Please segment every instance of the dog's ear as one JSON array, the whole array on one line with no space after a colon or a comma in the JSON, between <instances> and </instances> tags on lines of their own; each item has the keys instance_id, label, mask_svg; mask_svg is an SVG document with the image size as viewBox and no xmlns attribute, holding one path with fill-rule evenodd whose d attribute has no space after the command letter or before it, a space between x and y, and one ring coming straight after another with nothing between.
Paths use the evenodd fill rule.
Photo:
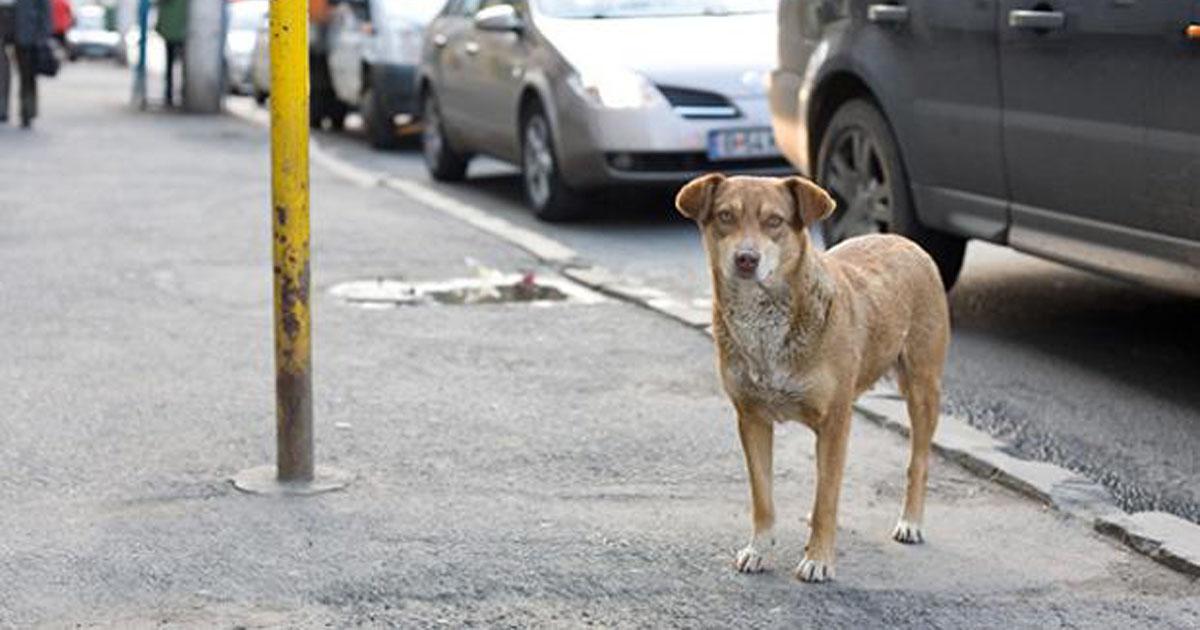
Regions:
<instances>
[{"instance_id":1,"label":"dog's ear","mask_svg":"<svg viewBox=\"0 0 1200 630\"><path fill-rule=\"evenodd\" d=\"M826 191L811 181L802 177L794 176L783 179L783 184L789 191L795 204L796 216L801 222L800 227L811 225L829 216L837 204Z\"/></svg>"},{"instance_id":2,"label":"dog's ear","mask_svg":"<svg viewBox=\"0 0 1200 630\"><path fill-rule=\"evenodd\" d=\"M675 201L677 209L682 215L699 223L704 223L711 212L711 207L718 187L725 179L725 175L718 173L711 173L699 177L691 181L680 190Z\"/></svg>"}]
</instances>

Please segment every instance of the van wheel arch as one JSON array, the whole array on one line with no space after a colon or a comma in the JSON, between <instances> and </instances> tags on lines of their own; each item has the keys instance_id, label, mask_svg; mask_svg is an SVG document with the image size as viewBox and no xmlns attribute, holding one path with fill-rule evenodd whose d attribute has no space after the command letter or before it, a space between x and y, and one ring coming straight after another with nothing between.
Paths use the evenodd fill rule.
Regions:
<instances>
[{"instance_id":1,"label":"van wheel arch","mask_svg":"<svg viewBox=\"0 0 1200 630\"><path fill-rule=\"evenodd\" d=\"M835 73L824 79L813 93L812 101L816 107L810 107L807 113L806 128L811 130L808 141L809 164L815 166L822 141L834 114L844 103L857 98L869 100L887 117L877 97L865 82L856 74L844 71Z\"/></svg>"}]
</instances>

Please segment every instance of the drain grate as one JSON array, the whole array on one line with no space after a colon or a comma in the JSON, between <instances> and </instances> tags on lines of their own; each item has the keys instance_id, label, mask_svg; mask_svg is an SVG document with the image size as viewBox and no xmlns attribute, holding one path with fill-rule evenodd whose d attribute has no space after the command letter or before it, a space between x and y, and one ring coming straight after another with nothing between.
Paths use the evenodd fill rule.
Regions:
<instances>
[{"instance_id":1,"label":"drain grate","mask_svg":"<svg viewBox=\"0 0 1200 630\"><path fill-rule=\"evenodd\" d=\"M521 274L493 274L486 277L464 278L418 283L382 278L345 282L331 288L330 293L347 304L367 308L389 308L401 306L465 305L521 304L536 307L550 306L561 303L597 303L606 300L601 295L559 276L537 276L531 273Z\"/></svg>"}]
</instances>

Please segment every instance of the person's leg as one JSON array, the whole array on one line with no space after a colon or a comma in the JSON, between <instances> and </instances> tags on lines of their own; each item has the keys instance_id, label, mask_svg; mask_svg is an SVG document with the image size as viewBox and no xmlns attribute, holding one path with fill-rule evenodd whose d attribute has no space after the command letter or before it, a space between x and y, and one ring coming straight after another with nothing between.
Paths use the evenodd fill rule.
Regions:
<instances>
[{"instance_id":1,"label":"person's leg","mask_svg":"<svg viewBox=\"0 0 1200 630\"><path fill-rule=\"evenodd\" d=\"M64 54L66 54L69 61L76 61L77 56L68 43L65 32L53 34L53 37L58 43Z\"/></svg>"},{"instance_id":2,"label":"person's leg","mask_svg":"<svg viewBox=\"0 0 1200 630\"><path fill-rule=\"evenodd\" d=\"M17 59L20 78L20 114L22 127L29 127L33 119L37 116L36 49L32 46L17 46Z\"/></svg>"},{"instance_id":3,"label":"person's leg","mask_svg":"<svg viewBox=\"0 0 1200 630\"><path fill-rule=\"evenodd\" d=\"M177 51L176 44L168 42L166 45L166 59L165 82L165 104L172 107L173 101L173 77Z\"/></svg>"},{"instance_id":4,"label":"person's leg","mask_svg":"<svg viewBox=\"0 0 1200 630\"><path fill-rule=\"evenodd\" d=\"M0 123L7 122L9 110L9 97L11 89L11 69L12 57L9 52L9 46L13 44L13 32L14 10L12 5L0 6Z\"/></svg>"},{"instance_id":5,"label":"person's leg","mask_svg":"<svg viewBox=\"0 0 1200 630\"><path fill-rule=\"evenodd\" d=\"M0 39L0 123L7 122L9 107L9 103L11 63L8 51L8 45L1 36Z\"/></svg>"}]
</instances>

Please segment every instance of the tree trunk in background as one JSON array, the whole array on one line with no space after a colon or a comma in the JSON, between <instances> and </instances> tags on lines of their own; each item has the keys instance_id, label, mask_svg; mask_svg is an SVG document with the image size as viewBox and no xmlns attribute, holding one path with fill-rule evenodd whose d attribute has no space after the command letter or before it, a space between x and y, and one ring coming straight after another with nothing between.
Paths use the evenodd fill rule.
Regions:
<instances>
[{"instance_id":1,"label":"tree trunk in background","mask_svg":"<svg viewBox=\"0 0 1200 630\"><path fill-rule=\"evenodd\" d=\"M196 113L220 113L224 89L223 56L224 28L224 2L220 0L191 0L189 4L188 26L183 68L184 72L184 105L187 110Z\"/></svg>"}]
</instances>

